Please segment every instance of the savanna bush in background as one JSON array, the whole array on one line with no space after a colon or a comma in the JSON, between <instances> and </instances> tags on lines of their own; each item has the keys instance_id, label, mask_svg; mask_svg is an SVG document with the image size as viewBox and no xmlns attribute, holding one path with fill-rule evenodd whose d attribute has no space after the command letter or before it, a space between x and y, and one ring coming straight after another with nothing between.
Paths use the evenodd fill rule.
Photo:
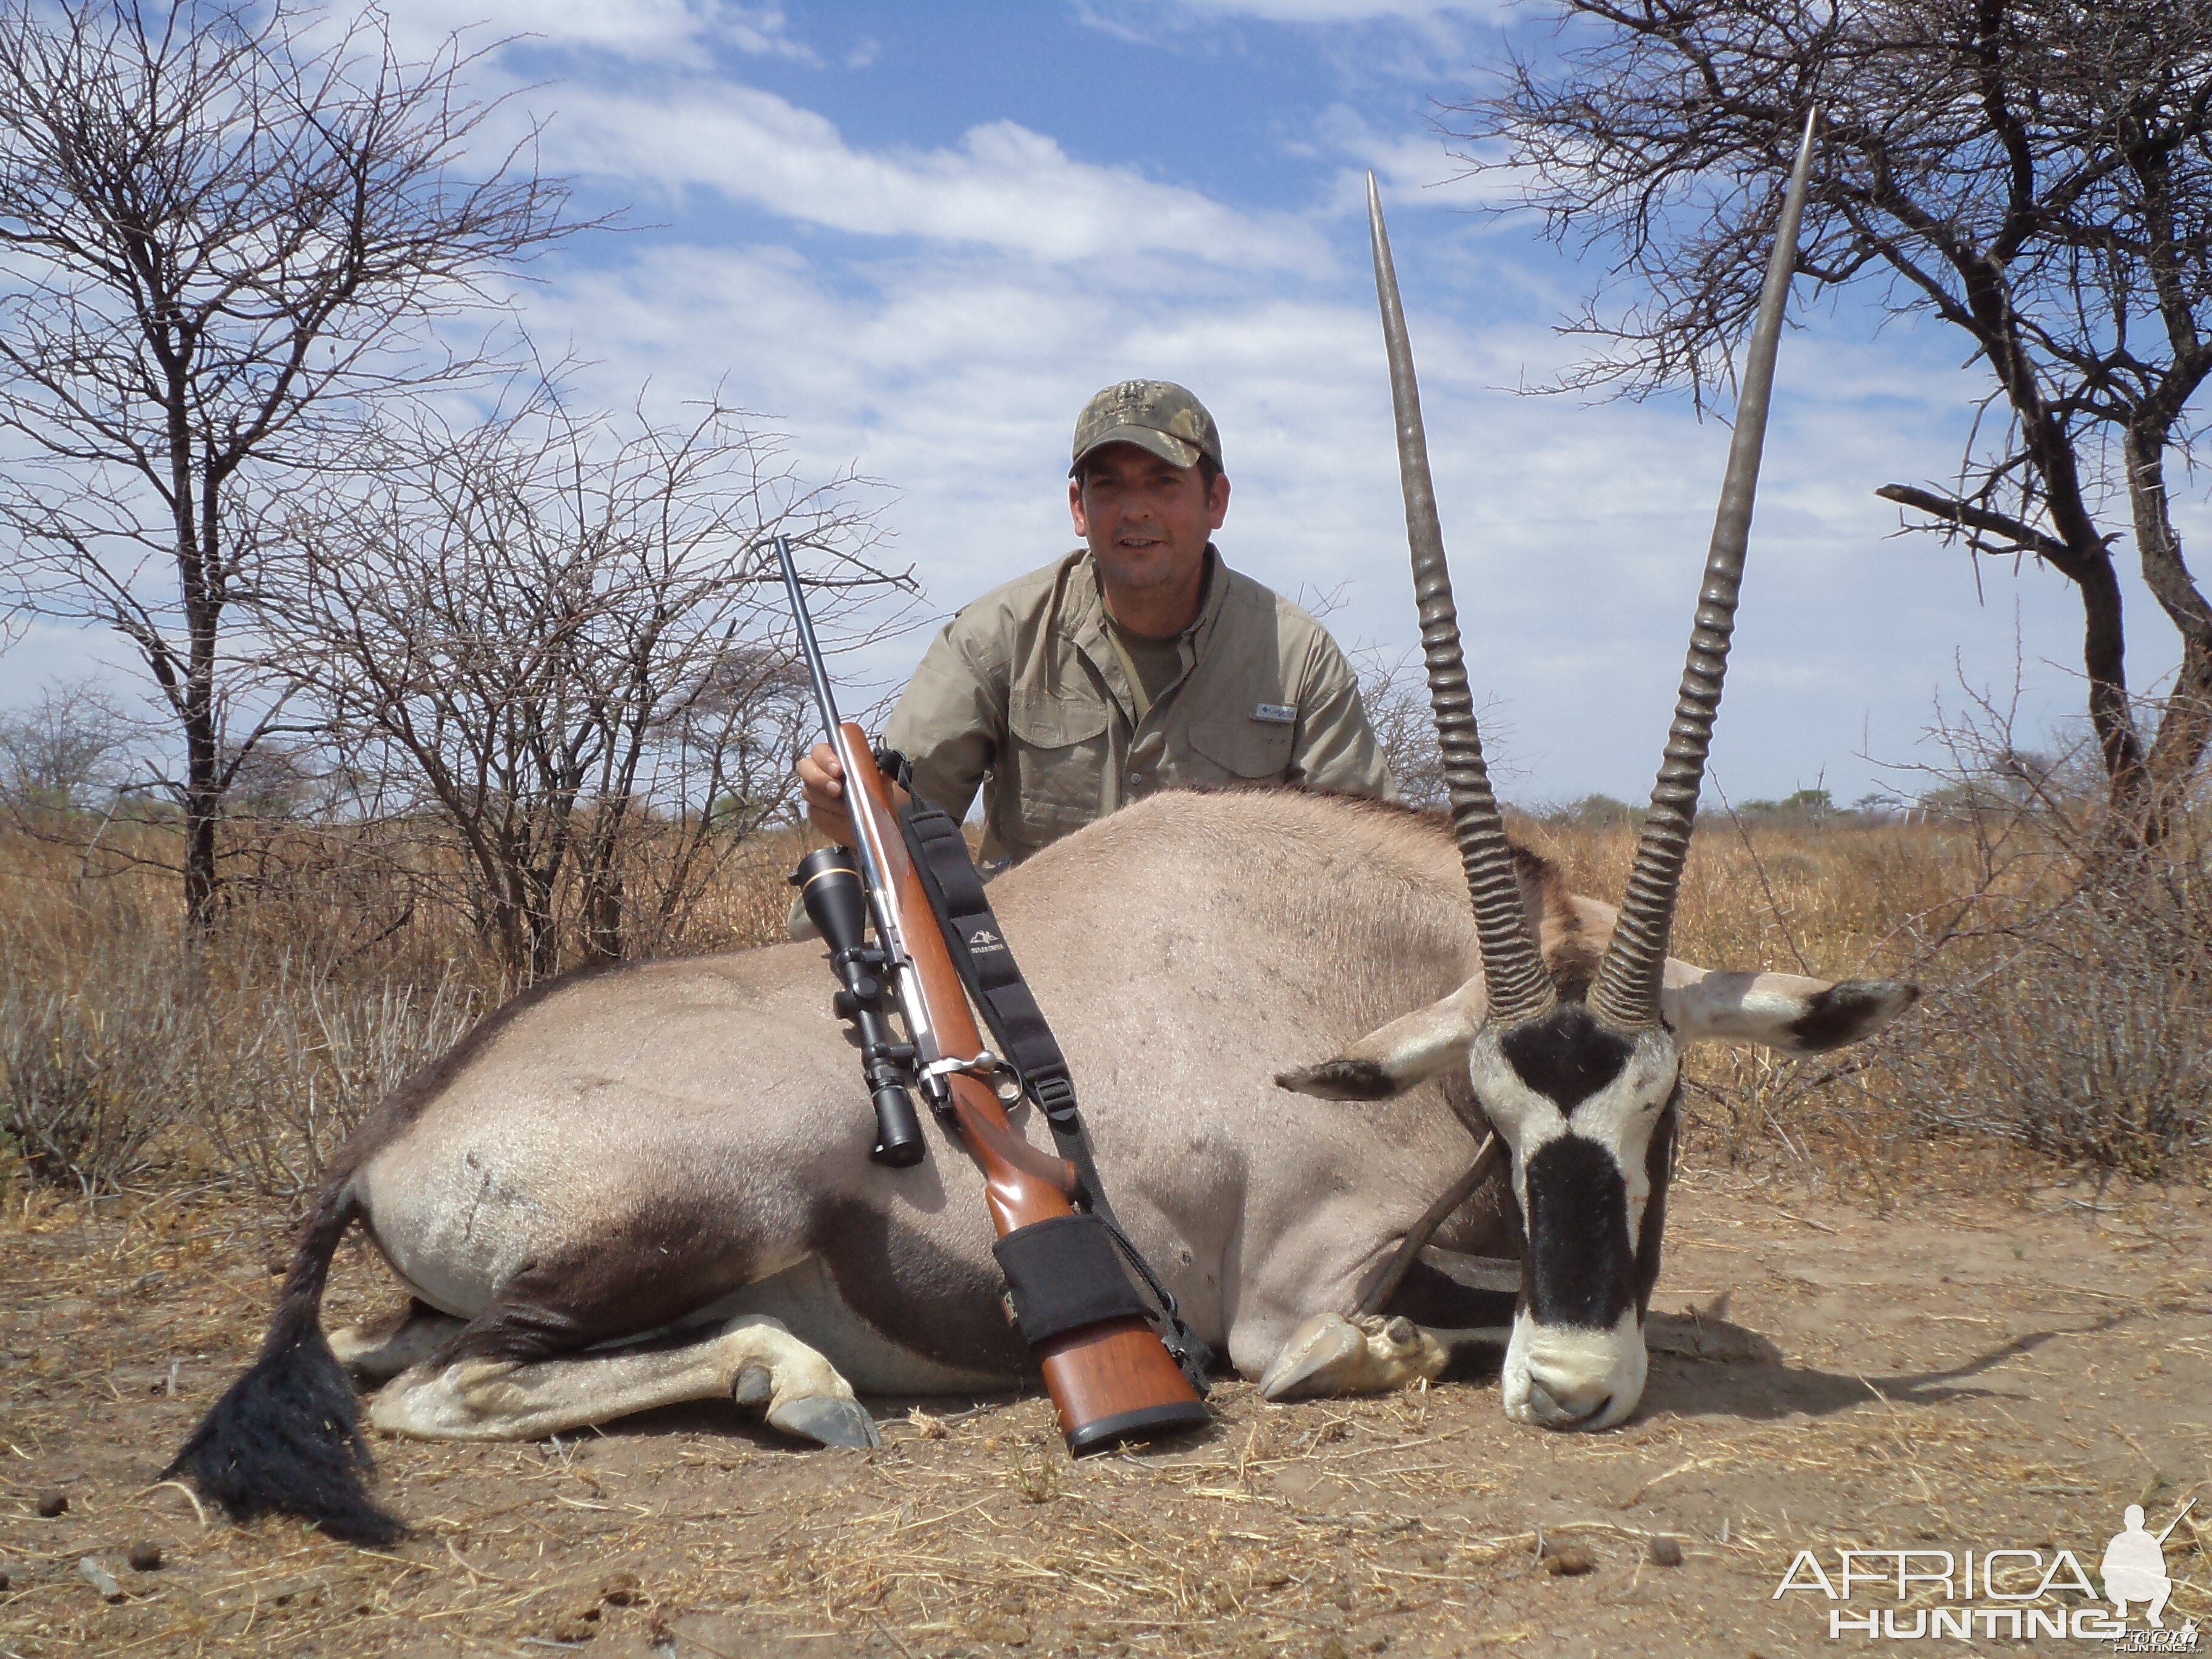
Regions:
<instances>
[{"instance_id":1,"label":"savanna bush in background","mask_svg":"<svg viewBox=\"0 0 2212 1659\"><path fill-rule=\"evenodd\" d=\"M52 887L27 877L51 848L15 847L9 901L0 911L0 1149L12 1149L35 1177L94 1192L162 1176L173 1182L213 1177L289 1200L311 1190L346 1132L397 1083L459 1038L487 998L457 969L421 977L389 972L349 976L332 964L327 935L287 943L247 933L222 950L185 945L173 906L148 903L139 880Z\"/></svg>"},{"instance_id":2,"label":"savanna bush in background","mask_svg":"<svg viewBox=\"0 0 2212 1659\"><path fill-rule=\"evenodd\" d=\"M418 828L289 820L245 826L233 840L240 861L213 933L191 943L165 863L179 827L159 817L125 822L78 813L71 845L47 812L37 837L0 830L0 1182L12 1158L34 1179L89 1191L214 1181L293 1203L310 1193L345 1133L392 1088L455 1042L476 1018L522 985L447 884L459 853ZM801 837L793 830L730 826L704 880L658 943L669 951L750 945L781 937ZM648 838L623 849L641 863L659 854Z\"/></svg>"},{"instance_id":3,"label":"savanna bush in background","mask_svg":"<svg viewBox=\"0 0 2212 1659\"><path fill-rule=\"evenodd\" d=\"M2212 1168L2212 808L2202 799L2181 802L2154 846L2116 833L2098 775L2079 759L2056 762L2016 751L2002 730L1963 730L1947 734L1972 763L1927 799L1972 868L1948 902L1910 925L1932 993L1916 1019L1878 1042L1880 1093L1917 1131L1993 1138L2073 1164L2152 1179L2201 1178Z\"/></svg>"}]
</instances>

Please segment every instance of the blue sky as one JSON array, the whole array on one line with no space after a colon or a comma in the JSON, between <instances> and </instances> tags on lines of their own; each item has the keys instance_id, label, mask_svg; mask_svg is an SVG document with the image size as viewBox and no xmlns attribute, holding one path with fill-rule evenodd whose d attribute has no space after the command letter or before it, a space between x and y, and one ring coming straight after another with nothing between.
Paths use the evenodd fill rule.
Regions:
<instances>
[{"instance_id":1,"label":"blue sky","mask_svg":"<svg viewBox=\"0 0 2212 1659\"><path fill-rule=\"evenodd\" d=\"M1646 793L1668 717L1729 434L1674 398L1626 406L1514 396L1572 359L1550 326L1604 276L1604 260L1552 251L1526 219L1484 217L1430 116L1500 59L1510 29L1538 52L1546 39L1522 13L1404 0L996 0L996 3L730 5L707 0L466 0L493 38L532 31L476 71L483 94L517 90L510 115L545 118L544 165L574 178L585 211L623 210L629 230L580 239L540 264L514 303L542 347L588 359L586 386L611 406L724 392L787 434L801 471L819 478L848 466L882 483L882 521L939 615L1071 546L1062 482L1073 414L1097 386L1133 374L1182 380L1213 409L1237 494L1220 544L1230 562L1291 595L1334 598L1326 620L1347 647L1402 651L1415 634L1360 193L1367 167L1379 171L1404 285L1473 675L1494 697L1510 794L1526 801ZM1913 761L1939 696L1956 706L1963 683L2009 698L2019 664L2022 733L2035 739L2078 711L2079 607L2055 574L1986 563L1979 593L1965 555L1908 537L1874 487L1949 473L1980 385L1956 339L1847 307L1802 309L1787 339L1714 776L1738 800L1825 781L1841 799L1913 781L1869 763ZM0 662L0 696L112 649L40 629ZM2164 618L2130 577L2131 678L2146 687L2179 655ZM412 0L392 7L401 33L427 46L459 11ZM923 643L915 634L851 666L881 686L896 682ZM2212 528L2192 495L2184 535Z\"/></svg>"}]
</instances>

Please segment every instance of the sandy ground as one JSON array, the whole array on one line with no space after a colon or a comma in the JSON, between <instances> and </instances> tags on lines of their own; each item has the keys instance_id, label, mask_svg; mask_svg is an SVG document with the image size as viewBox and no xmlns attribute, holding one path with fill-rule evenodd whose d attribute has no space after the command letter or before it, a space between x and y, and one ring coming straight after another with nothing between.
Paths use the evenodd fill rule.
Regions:
<instances>
[{"instance_id":1,"label":"sandy ground","mask_svg":"<svg viewBox=\"0 0 2212 1659\"><path fill-rule=\"evenodd\" d=\"M384 1496L415 1530L385 1554L336 1546L295 1524L204 1522L181 1488L149 1483L259 1337L279 1242L247 1213L205 1202L25 1203L0 1224L0 1655L381 1655L744 1656L1158 1655L1759 1654L1865 1650L1865 1636L1830 1638L1829 1612L1888 1613L1906 1632L1920 1610L2006 1605L1932 1583L1856 1584L1849 1602L1776 1588L1802 1549L1834 1580L1838 1549L2017 1550L1997 1587L2026 1589L2067 1549L2094 1579L2126 1504L2144 1504L2154 1531L2197 1498L2164 1547L2175 1591L2166 1625L2212 1618L2212 1199L2201 1193L2091 1200L2085 1187L1999 1197L1902 1199L1888 1215L1694 1170L1680 1181L1657 1307L1668 1312L1644 1409L1625 1430L1587 1437L1513 1427L1500 1417L1495 1380L1384 1399L1268 1407L1243 1383L1217 1390L1218 1426L1167 1451L1069 1463L1042 1402L878 1402L886 1443L874 1454L796 1449L728 1410L691 1408L633 1420L577 1443L488 1447L380 1442ZM348 1245L328 1310L335 1323L388 1306L392 1293L371 1258ZM2018 1651L2002 1620L1989 1636L1907 1643L1902 1652ZM125 1552L155 1541L166 1564L134 1571ZM2033 1650L2085 1653L2108 1644L2043 1638ZM1655 1536L1679 1540L1679 1566L1653 1559ZM112 1576L114 1601L88 1578L85 1559ZM2079 1607L2087 1598L2054 1589L2042 1606Z\"/></svg>"}]
</instances>

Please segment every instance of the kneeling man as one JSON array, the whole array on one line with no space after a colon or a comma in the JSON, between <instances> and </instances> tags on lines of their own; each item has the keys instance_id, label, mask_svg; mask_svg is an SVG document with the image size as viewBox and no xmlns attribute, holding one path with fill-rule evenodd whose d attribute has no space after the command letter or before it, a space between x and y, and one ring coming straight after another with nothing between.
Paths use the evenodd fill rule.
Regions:
<instances>
[{"instance_id":1,"label":"kneeling man","mask_svg":"<svg viewBox=\"0 0 2212 1659\"><path fill-rule=\"evenodd\" d=\"M915 791L959 818L984 789L984 860L1017 862L1116 808L1162 788L1284 783L1387 798L1392 787L1350 666L1329 635L1308 613L1225 564L1208 537L1224 523L1231 493L1214 421L1193 394L1173 383L1132 380L1101 391L1084 410L1075 429L1068 497L1074 527L1086 546L986 594L960 611L932 643L882 736L910 760ZM850 842L840 771L828 744L818 744L797 764L813 823L834 842Z\"/></svg>"}]
</instances>

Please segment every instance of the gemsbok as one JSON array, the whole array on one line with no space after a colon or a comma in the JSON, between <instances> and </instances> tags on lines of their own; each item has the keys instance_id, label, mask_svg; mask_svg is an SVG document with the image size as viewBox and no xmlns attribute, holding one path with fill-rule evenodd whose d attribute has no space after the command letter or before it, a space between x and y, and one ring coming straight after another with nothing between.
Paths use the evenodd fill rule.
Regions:
<instances>
[{"instance_id":1,"label":"gemsbok","mask_svg":"<svg viewBox=\"0 0 2212 1659\"><path fill-rule=\"evenodd\" d=\"M1912 1000L1908 985L1705 970L1668 957L1667 941L1727 647L1806 164L1801 155L1754 331L1723 498L1673 733L1621 910L1569 894L1550 865L1510 845L1486 780L1458 645L1404 326L1372 181L1370 207L1421 613L1456 829L1386 805L1296 793L1163 793L1060 842L992 886L995 910L1065 1048L1118 1215L1203 1338L1274 1400L1396 1388L1504 1347L1504 1409L1517 1421L1595 1429L1626 1419L1644 1388L1644 1317L1656 1273L1684 1043L1723 1039L1804 1052L1857 1040ZM350 1370L377 1384L368 1422L399 1436L499 1439L543 1437L678 1401L733 1400L788 1433L839 1446L873 1443L874 1422L854 1394L1006 1389L1030 1368L1004 1307L979 1175L956 1139L932 1122L927 1160L901 1170L870 1160L873 1117L816 946L793 945L620 967L554 982L515 999L382 1105L350 1138L313 1206L260 1356L202 1422L175 1463L236 1516L285 1510L354 1540L390 1537L399 1524L370 1499ZM318 1310L332 1251L357 1221L413 1300L392 1328L323 1336ZM1496 1131L1508 1156L1482 1159L1419 1255L1398 1250L1469 1158L1469 1132Z\"/></svg>"}]
</instances>

